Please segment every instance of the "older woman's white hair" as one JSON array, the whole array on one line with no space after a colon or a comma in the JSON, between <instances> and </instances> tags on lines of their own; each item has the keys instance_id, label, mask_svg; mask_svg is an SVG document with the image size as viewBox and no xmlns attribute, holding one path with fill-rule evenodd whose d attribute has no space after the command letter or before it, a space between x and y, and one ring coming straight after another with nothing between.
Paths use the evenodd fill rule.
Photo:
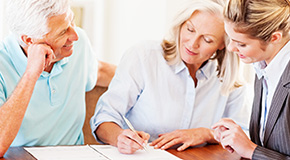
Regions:
<instances>
[{"instance_id":1,"label":"older woman's white hair","mask_svg":"<svg viewBox=\"0 0 290 160\"><path fill-rule=\"evenodd\" d=\"M7 6L6 10L7 14L7 21L11 31L19 37L22 35L26 35L36 39L40 39L49 32L48 26L47 22L50 17L66 13L69 9L69 0L7 0Z\"/></svg>"},{"instance_id":2,"label":"older woman's white hair","mask_svg":"<svg viewBox=\"0 0 290 160\"><path fill-rule=\"evenodd\" d=\"M203 11L214 14L221 17L223 20L223 9L227 0L188 0L178 13L171 25L170 31L167 36L163 39L162 45L164 52L164 56L168 63L169 64L175 64L181 61L180 53L179 52L180 30L183 24L191 17L194 12L199 11ZM240 87L243 83L243 81L239 74L239 68L240 62L237 54L230 53L225 49L221 50L217 50L215 55L210 59L217 59L218 63L217 72L218 70L218 76L222 82L222 86L221 90L222 94L227 95L234 89ZM227 42L227 36L225 33L224 37L225 45Z\"/></svg>"}]
</instances>

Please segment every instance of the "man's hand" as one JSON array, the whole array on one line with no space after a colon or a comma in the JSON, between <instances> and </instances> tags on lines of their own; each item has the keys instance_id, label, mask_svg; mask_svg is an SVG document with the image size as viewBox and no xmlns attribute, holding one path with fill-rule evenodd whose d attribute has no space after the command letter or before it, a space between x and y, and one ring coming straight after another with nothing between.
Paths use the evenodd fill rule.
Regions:
<instances>
[{"instance_id":1,"label":"man's hand","mask_svg":"<svg viewBox=\"0 0 290 160\"><path fill-rule=\"evenodd\" d=\"M32 44L28 46L27 54L28 62L27 66L26 71L32 74L32 75L36 75L39 77L43 70L50 65L52 61L55 57L54 53L50 46L49 46L45 44L41 43L39 44Z\"/></svg>"}]
</instances>

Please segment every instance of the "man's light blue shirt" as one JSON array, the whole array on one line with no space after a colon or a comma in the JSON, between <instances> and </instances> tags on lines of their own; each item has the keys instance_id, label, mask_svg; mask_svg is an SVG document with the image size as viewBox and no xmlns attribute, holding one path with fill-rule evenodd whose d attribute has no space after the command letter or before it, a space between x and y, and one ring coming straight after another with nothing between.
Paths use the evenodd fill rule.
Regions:
<instances>
[{"instance_id":1,"label":"man's light blue shirt","mask_svg":"<svg viewBox=\"0 0 290 160\"><path fill-rule=\"evenodd\" d=\"M147 43L137 45L128 50L122 59L119 65L108 89L100 98L97 104L95 114L91 119L91 126L93 133L99 125L104 122L113 122L124 128L128 128L119 114L125 115L136 129L140 131L144 131L150 134L150 141L156 140L159 134L170 132L179 129L185 129L203 127L209 128L221 118L226 117L232 118L247 129L248 127L250 105L245 104L246 87L241 87L233 91L227 96L221 95L221 88L222 84L220 80L217 76L216 68L217 64L216 60L210 60L202 68L197 71L196 75L198 82L196 87L186 65L182 62L175 65L169 65L163 56L163 50L159 42L145 42Z\"/></svg>"},{"instance_id":2,"label":"man's light blue shirt","mask_svg":"<svg viewBox=\"0 0 290 160\"><path fill-rule=\"evenodd\" d=\"M56 145L67 145L84 144L82 129L85 118L85 92L94 88L97 78L97 58L90 45L90 43L84 31L79 28L75 28L80 39L74 43L74 47L73 54L55 63L51 72L49 73L44 71L39 78L36 84L29 104L19 131L11 146L33 146ZM12 93L25 71L27 64L27 59L14 35L11 35L4 40L0 45L0 107L4 104Z\"/></svg>"}]
</instances>

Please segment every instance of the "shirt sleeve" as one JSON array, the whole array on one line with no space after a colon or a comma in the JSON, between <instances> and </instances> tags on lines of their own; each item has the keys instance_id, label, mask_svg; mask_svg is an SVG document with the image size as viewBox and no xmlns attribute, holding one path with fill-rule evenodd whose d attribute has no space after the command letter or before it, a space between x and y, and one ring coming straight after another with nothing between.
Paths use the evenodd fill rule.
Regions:
<instances>
[{"instance_id":1,"label":"shirt sleeve","mask_svg":"<svg viewBox=\"0 0 290 160\"><path fill-rule=\"evenodd\" d=\"M286 155L270 149L263 147L259 146L258 145L254 151L252 158L253 160L270 159L290 160L290 156Z\"/></svg>"},{"instance_id":2,"label":"shirt sleeve","mask_svg":"<svg viewBox=\"0 0 290 160\"><path fill-rule=\"evenodd\" d=\"M141 48L137 47L133 47L125 53L116 71L115 75L112 80L107 91L101 96L96 106L95 114L91 119L90 124L91 122L91 128L94 136L95 136L94 132L99 125L104 122L113 122L117 124L122 128L124 128L124 122L121 116L126 114L135 104L141 94L144 87L144 79L142 76L143 68L143 60L140 53ZM96 136L95 138L100 142L100 141Z\"/></svg>"},{"instance_id":3,"label":"shirt sleeve","mask_svg":"<svg viewBox=\"0 0 290 160\"><path fill-rule=\"evenodd\" d=\"M5 93L6 93L5 90L4 84L4 80L2 75L0 72L0 108L6 101L7 97Z\"/></svg>"},{"instance_id":4,"label":"shirt sleeve","mask_svg":"<svg viewBox=\"0 0 290 160\"><path fill-rule=\"evenodd\" d=\"M252 100L253 96L251 96L253 93L253 89L247 84L243 86L236 89L230 93L226 106L225 113L224 111L223 117L225 117L233 119L237 124L241 126L241 127L246 133L248 136L248 133L250 117L252 102Z\"/></svg>"}]
</instances>

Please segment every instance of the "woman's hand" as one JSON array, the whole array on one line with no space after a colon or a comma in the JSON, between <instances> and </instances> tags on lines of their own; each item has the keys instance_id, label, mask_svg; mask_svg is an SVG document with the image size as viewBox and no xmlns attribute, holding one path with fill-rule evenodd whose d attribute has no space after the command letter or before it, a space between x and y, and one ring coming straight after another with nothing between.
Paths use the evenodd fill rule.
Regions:
<instances>
[{"instance_id":1,"label":"woman's hand","mask_svg":"<svg viewBox=\"0 0 290 160\"><path fill-rule=\"evenodd\" d=\"M146 146L148 141L150 137L150 135L149 134L142 131L137 131L137 134L134 132L128 129L126 129L121 132L122 133L118 136L117 141L117 146L120 153L129 154L131 154L135 152L140 149L142 149Z\"/></svg>"},{"instance_id":2,"label":"woman's hand","mask_svg":"<svg viewBox=\"0 0 290 160\"><path fill-rule=\"evenodd\" d=\"M202 144L206 142L210 142L210 143L214 142L213 131L209 129L205 128L194 128L196 129L191 129L177 130L172 132L159 135L159 138L152 142L151 145L154 146L155 149L159 149L160 148L164 150L169 148L173 146L178 144L182 144L181 146L177 148L178 151L182 151L191 146L194 146Z\"/></svg>"},{"instance_id":3,"label":"woman's hand","mask_svg":"<svg viewBox=\"0 0 290 160\"><path fill-rule=\"evenodd\" d=\"M244 132L240 126L236 124L233 120L224 118L226 119L222 119L211 127L216 130L214 132L216 140L220 142L222 146L230 152L234 152L235 151L241 156L245 158L251 158L254 151L257 146L257 145L252 142Z\"/></svg>"}]
</instances>

